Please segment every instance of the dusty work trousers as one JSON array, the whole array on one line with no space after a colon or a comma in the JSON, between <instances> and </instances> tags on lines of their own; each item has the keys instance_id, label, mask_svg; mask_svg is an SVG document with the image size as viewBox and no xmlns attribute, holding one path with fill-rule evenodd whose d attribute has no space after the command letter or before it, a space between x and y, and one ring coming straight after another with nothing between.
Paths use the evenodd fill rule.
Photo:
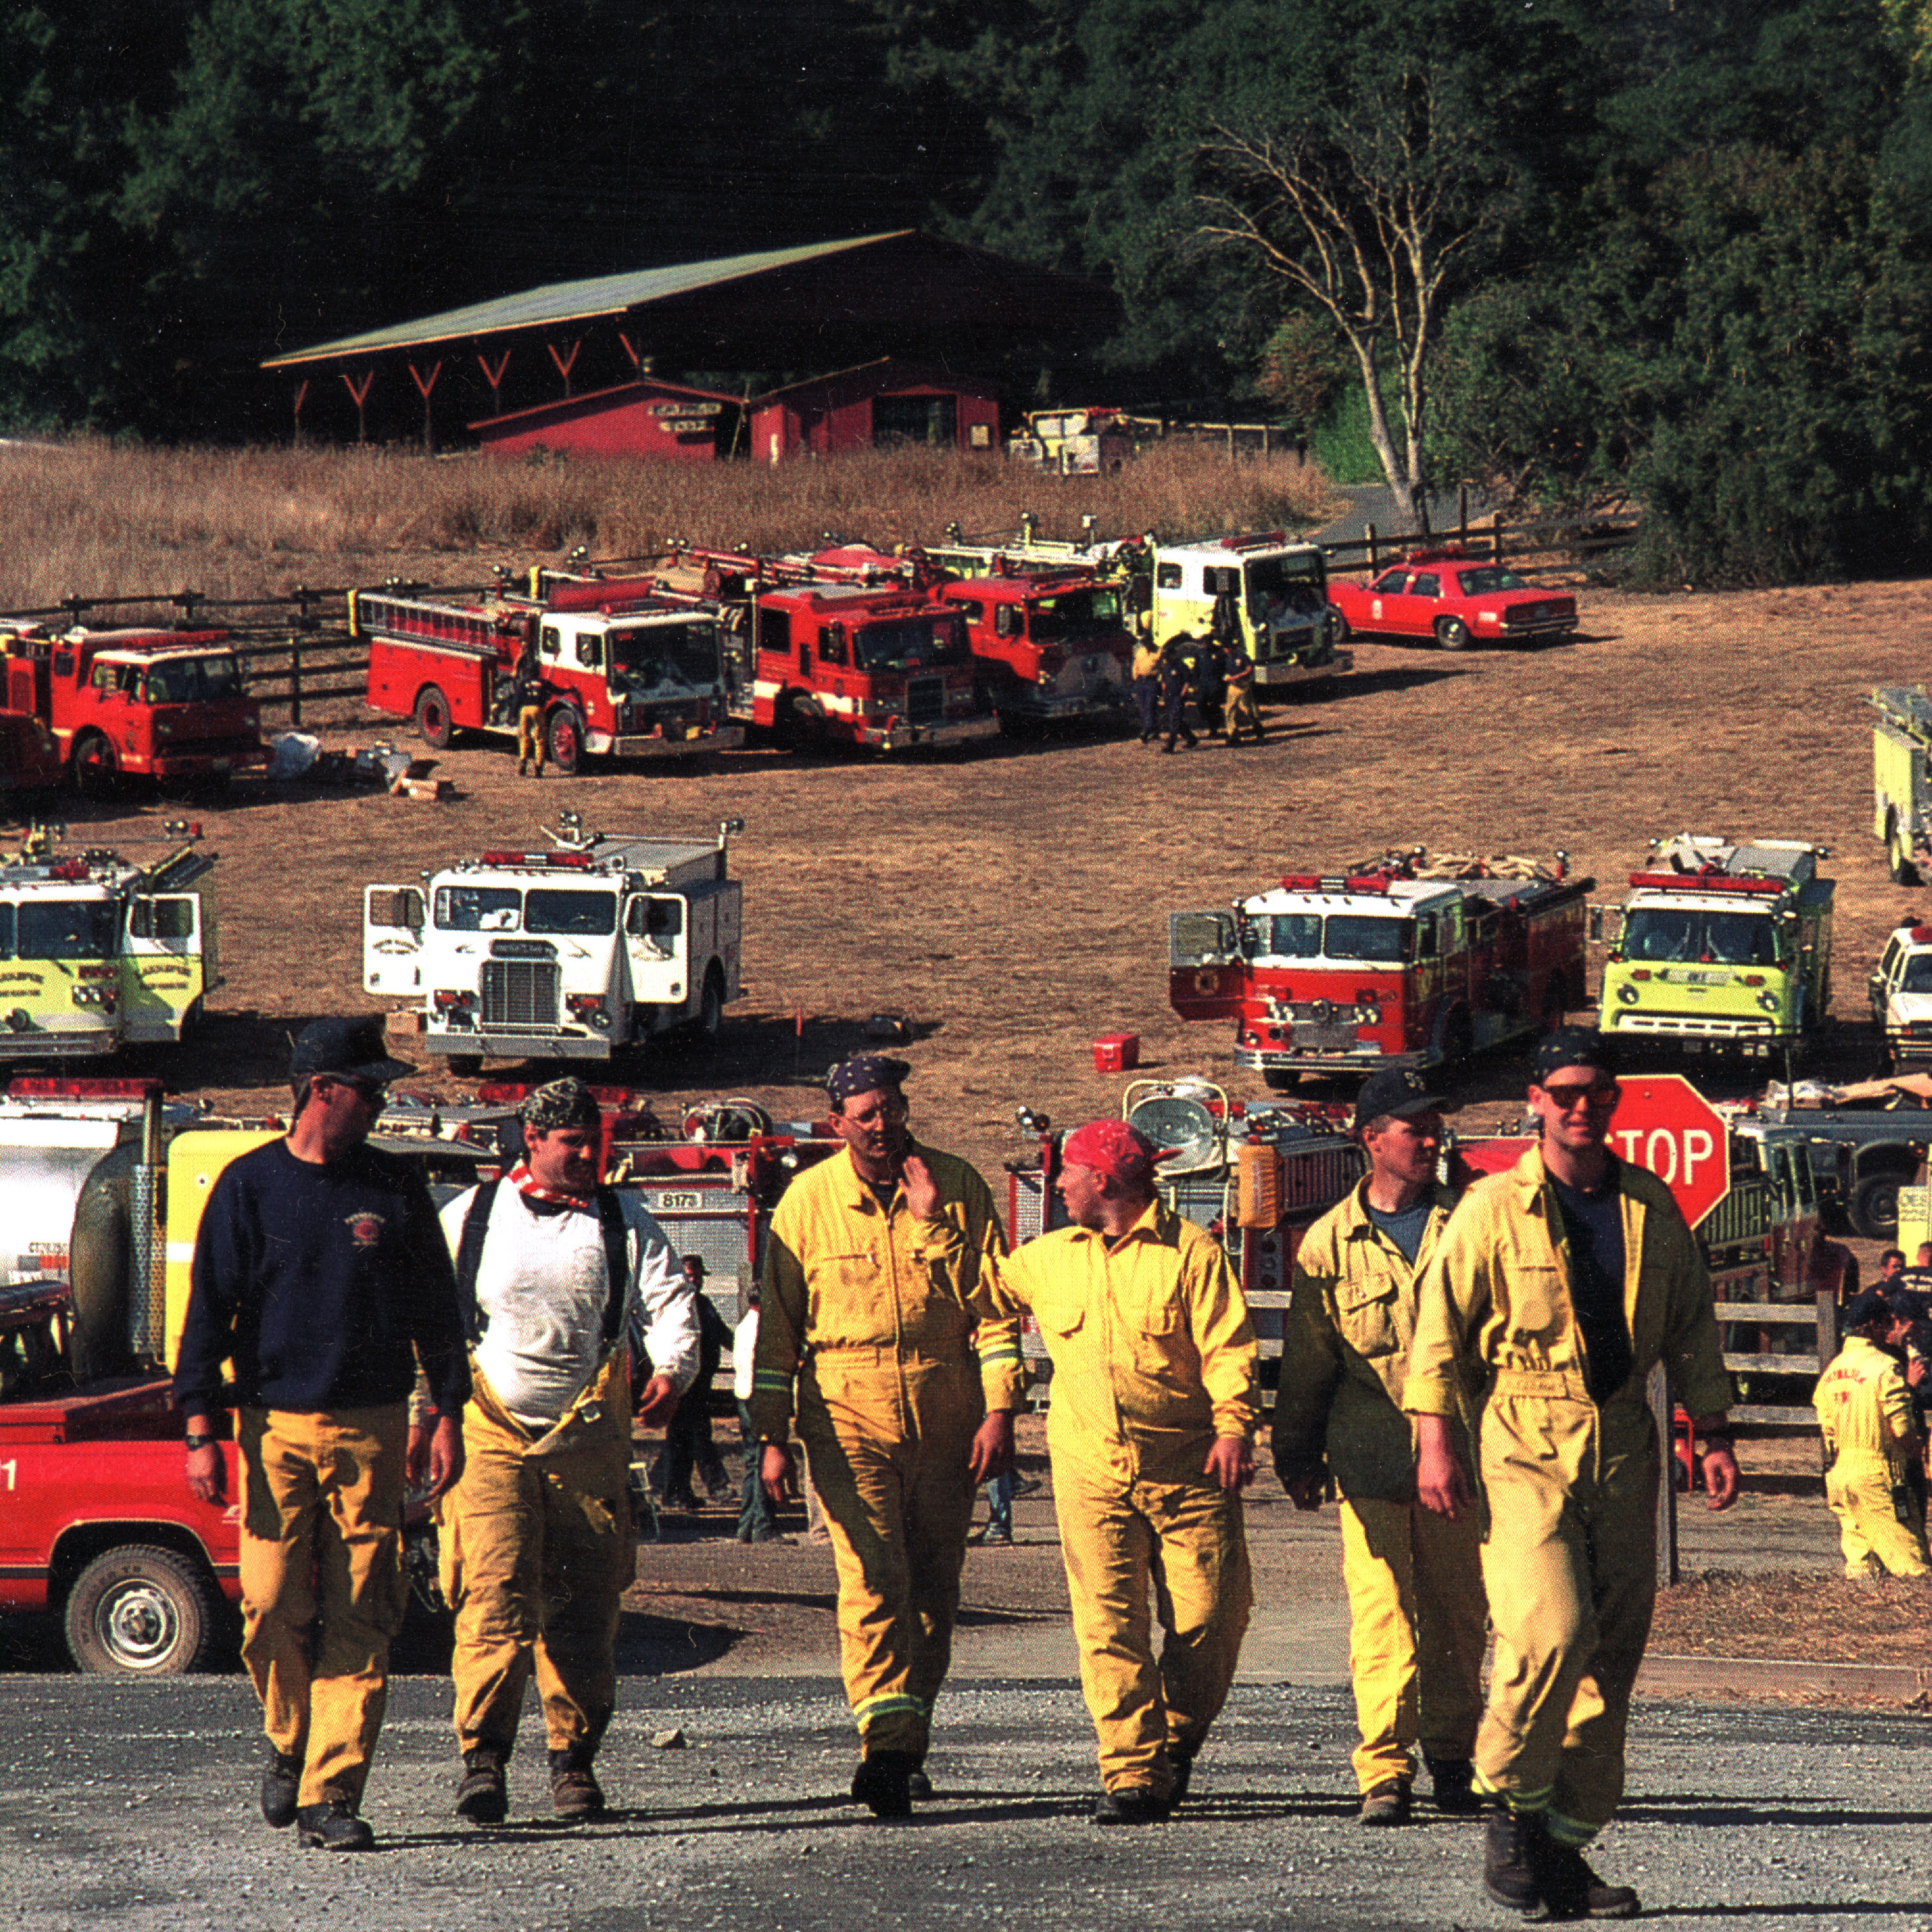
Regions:
<instances>
[{"instance_id":1,"label":"dusty work trousers","mask_svg":"<svg viewBox=\"0 0 1932 1932\"><path fill-rule=\"evenodd\" d=\"M518 715L518 742L519 770L527 762L532 764L536 775L541 776L545 767L547 746L541 706L530 705L520 707Z\"/></svg>"},{"instance_id":2,"label":"dusty work trousers","mask_svg":"<svg viewBox=\"0 0 1932 1932\"><path fill-rule=\"evenodd\" d=\"M1481 1464L1489 1522L1481 1563L1496 1640L1490 1691L1474 1752L1478 1787L1521 1811L1544 1813L1552 1836L1580 1846L1609 1821L1622 1794L1628 1704L1649 1633L1655 1588L1654 1522L1659 1472L1654 1425L1641 1404L1621 1403L1600 1410L1584 1399L1493 1395L1482 1420Z\"/></svg>"},{"instance_id":3,"label":"dusty work trousers","mask_svg":"<svg viewBox=\"0 0 1932 1932\"><path fill-rule=\"evenodd\" d=\"M1343 1574L1351 1607L1351 1676L1361 1742L1352 1758L1360 1790L1365 1794L1388 1781L1414 1778L1415 1744L1431 1760L1468 1760L1484 1708L1480 1677L1487 1630L1479 1532L1473 1514L1453 1524L1412 1502L1365 1498L1340 1505Z\"/></svg>"},{"instance_id":4,"label":"dusty work trousers","mask_svg":"<svg viewBox=\"0 0 1932 1932\"><path fill-rule=\"evenodd\" d=\"M627 1441L614 1427L598 1430L584 1445L540 1454L471 1403L465 1418L465 1473L442 1507L442 1582L456 1619L452 1672L455 1689L454 1724L460 1751L484 1747L510 1754L531 1675L536 1677L549 1749L572 1751L587 1763L599 1744L615 1708L615 1649L622 1593L634 1576L636 1546L628 1508Z\"/></svg>"},{"instance_id":5,"label":"dusty work trousers","mask_svg":"<svg viewBox=\"0 0 1932 1932\"><path fill-rule=\"evenodd\" d=\"M1924 1512L1909 1508L1915 1520L1901 1521L1896 1510L1892 1472L1882 1457L1841 1454L1826 1478L1827 1500L1838 1520L1846 1576L1858 1577L1885 1573L1903 1577L1930 1574Z\"/></svg>"},{"instance_id":6,"label":"dusty work trousers","mask_svg":"<svg viewBox=\"0 0 1932 1932\"><path fill-rule=\"evenodd\" d=\"M406 1604L401 1532L407 1444L406 1408L400 1405L324 1413L243 1409L238 1419L245 1492L238 1556L244 1623L242 1655L264 1711L264 1730L275 1750L303 1762L298 1803L306 1807L335 1798L358 1804L386 1708L389 1642L400 1626Z\"/></svg>"},{"instance_id":7,"label":"dusty work trousers","mask_svg":"<svg viewBox=\"0 0 1932 1932\"><path fill-rule=\"evenodd\" d=\"M1252 1605L1252 1578L1240 1496L1206 1483L1150 1484L1110 1477L1057 1454L1052 1460L1055 1498L1085 1701L1096 1729L1100 1774L1108 1790L1146 1786L1164 1799L1171 1793L1174 1762L1195 1757L1227 1697ZM1166 1635L1158 1660L1153 1652L1152 1624L1156 1615Z\"/></svg>"},{"instance_id":8,"label":"dusty work trousers","mask_svg":"<svg viewBox=\"0 0 1932 1932\"><path fill-rule=\"evenodd\" d=\"M817 1352L800 1375L798 1427L827 1521L838 1578L837 1615L844 1684L866 1752L903 1751L922 1760L929 1742L932 1706L946 1674L975 1490L968 1466L971 1442L986 1411L977 1360L940 1362L872 1348Z\"/></svg>"}]
</instances>

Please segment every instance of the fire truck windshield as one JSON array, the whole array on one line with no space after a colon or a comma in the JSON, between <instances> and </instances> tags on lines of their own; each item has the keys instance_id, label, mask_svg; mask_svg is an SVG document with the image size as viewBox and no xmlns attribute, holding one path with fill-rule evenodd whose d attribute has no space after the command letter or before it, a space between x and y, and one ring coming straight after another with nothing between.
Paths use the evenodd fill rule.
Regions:
<instances>
[{"instance_id":1,"label":"fire truck windshield","mask_svg":"<svg viewBox=\"0 0 1932 1932\"><path fill-rule=\"evenodd\" d=\"M616 902L614 894L607 891L561 890L532 888L526 896L524 928L527 932L585 937L609 935L615 931Z\"/></svg>"},{"instance_id":2,"label":"fire truck windshield","mask_svg":"<svg viewBox=\"0 0 1932 1932\"><path fill-rule=\"evenodd\" d=\"M117 943L118 908L113 902L104 898L38 900L0 906L0 956L27 960L61 961L110 958L114 956Z\"/></svg>"},{"instance_id":3,"label":"fire truck windshield","mask_svg":"<svg viewBox=\"0 0 1932 1932\"><path fill-rule=\"evenodd\" d=\"M1400 919L1368 915L1291 914L1258 916L1246 922L1243 950L1250 959L1318 960L1322 958L1382 964L1402 964L1406 958L1406 924Z\"/></svg>"},{"instance_id":4,"label":"fire truck windshield","mask_svg":"<svg viewBox=\"0 0 1932 1932\"><path fill-rule=\"evenodd\" d=\"M964 662L964 655L958 620L950 616L940 619L920 618L864 622L854 626L854 648L858 668L872 671L914 670Z\"/></svg>"},{"instance_id":5,"label":"fire truck windshield","mask_svg":"<svg viewBox=\"0 0 1932 1932\"><path fill-rule=\"evenodd\" d=\"M608 891L532 888L526 895L516 887L464 885L439 886L434 897L434 922L438 928L461 932L513 932L591 937L610 935L615 931L615 894Z\"/></svg>"},{"instance_id":6,"label":"fire truck windshield","mask_svg":"<svg viewBox=\"0 0 1932 1932\"><path fill-rule=\"evenodd\" d=\"M1032 638L1037 642L1054 642L1117 632L1124 628L1120 591L1113 586L1094 586L1040 599L1034 606L1030 626Z\"/></svg>"},{"instance_id":7,"label":"fire truck windshield","mask_svg":"<svg viewBox=\"0 0 1932 1932\"><path fill-rule=\"evenodd\" d=\"M719 666L716 626L710 622L674 623L614 628L608 633L609 658L608 686L617 697L648 697L663 686L708 690L717 682Z\"/></svg>"},{"instance_id":8,"label":"fire truck windshield","mask_svg":"<svg viewBox=\"0 0 1932 1932\"><path fill-rule=\"evenodd\" d=\"M1760 914L1652 907L1632 908L1625 921L1622 950L1630 961L1654 962L1704 962L1768 966L1779 964L1774 927L1771 916Z\"/></svg>"},{"instance_id":9,"label":"fire truck windshield","mask_svg":"<svg viewBox=\"0 0 1932 1932\"><path fill-rule=\"evenodd\" d=\"M151 706L213 701L244 697L246 692L238 661L230 655L172 659L149 667L141 686L143 701Z\"/></svg>"},{"instance_id":10,"label":"fire truck windshield","mask_svg":"<svg viewBox=\"0 0 1932 1932\"><path fill-rule=\"evenodd\" d=\"M1297 554L1251 560L1245 566L1245 594L1250 609L1261 610L1280 600L1292 610L1304 613L1318 610L1326 603L1325 572L1319 554Z\"/></svg>"},{"instance_id":11,"label":"fire truck windshield","mask_svg":"<svg viewBox=\"0 0 1932 1932\"><path fill-rule=\"evenodd\" d=\"M1932 952L1916 953L1907 959L1898 987L1898 991L1912 993L1932 993Z\"/></svg>"}]
</instances>

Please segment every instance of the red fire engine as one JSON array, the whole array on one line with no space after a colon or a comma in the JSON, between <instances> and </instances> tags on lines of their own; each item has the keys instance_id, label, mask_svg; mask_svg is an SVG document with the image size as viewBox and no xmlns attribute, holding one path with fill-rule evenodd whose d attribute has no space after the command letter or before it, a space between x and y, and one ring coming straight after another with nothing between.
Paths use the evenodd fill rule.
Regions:
<instances>
[{"instance_id":1,"label":"red fire engine","mask_svg":"<svg viewBox=\"0 0 1932 1932\"><path fill-rule=\"evenodd\" d=\"M1276 888L1238 902L1231 910L1173 914L1170 921L1170 1004L1184 1019L1235 1018L1235 1064L1262 1072L1272 1087L1302 1072L1363 1075L1388 1067L1438 1066L1556 1023L1584 1000L1586 898L1594 880L1570 880L1563 854L1548 868L1520 861L1427 860L1420 850L1330 874L1288 874Z\"/></svg>"},{"instance_id":2,"label":"red fire engine","mask_svg":"<svg viewBox=\"0 0 1932 1932\"><path fill-rule=\"evenodd\" d=\"M981 700L962 612L917 582L880 583L884 570L868 562L850 564L684 548L676 552L684 575L701 574L700 592L722 609L728 639L736 641L732 713L747 723L802 748L849 743L884 751L957 745L994 733L998 722Z\"/></svg>"},{"instance_id":3,"label":"red fire engine","mask_svg":"<svg viewBox=\"0 0 1932 1932\"><path fill-rule=\"evenodd\" d=\"M94 795L105 792L124 774L169 780L224 781L235 771L265 766L268 754L260 734L260 705L247 694L240 663L226 630L56 630L43 626L2 632L7 708L37 716L46 726L69 776L79 790Z\"/></svg>"},{"instance_id":4,"label":"red fire engine","mask_svg":"<svg viewBox=\"0 0 1932 1932\"><path fill-rule=\"evenodd\" d=\"M660 595L653 578L552 578L545 574L535 596L500 590L476 596L428 595L390 589L350 593L350 632L370 644L368 698L371 709L413 718L425 743L442 749L463 729L514 740L518 721L512 694L515 667L526 643L535 643L544 690L542 725L549 758L564 772L575 772L587 755L660 756L732 748L742 743L743 730L730 720L716 614L694 608L688 599Z\"/></svg>"}]
</instances>

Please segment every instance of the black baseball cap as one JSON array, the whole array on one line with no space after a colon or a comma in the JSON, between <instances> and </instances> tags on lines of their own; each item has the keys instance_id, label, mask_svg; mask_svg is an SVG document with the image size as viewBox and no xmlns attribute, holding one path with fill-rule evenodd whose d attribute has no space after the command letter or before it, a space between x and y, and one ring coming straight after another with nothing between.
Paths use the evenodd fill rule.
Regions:
<instances>
[{"instance_id":1,"label":"black baseball cap","mask_svg":"<svg viewBox=\"0 0 1932 1932\"><path fill-rule=\"evenodd\" d=\"M1897 1318L1889 1297L1876 1288L1868 1288L1855 1297L1844 1310L1843 1324L1847 1328L1861 1328L1876 1322Z\"/></svg>"},{"instance_id":2,"label":"black baseball cap","mask_svg":"<svg viewBox=\"0 0 1932 1932\"><path fill-rule=\"evenodd\" d=\"M290 1072L291 1084L326 1075L386 1084L414 1072L412 1066L388 1057L382 1019L378 1016L318 1019L302 1029L292 1043Z\"/></svg>"},{"instance_id":3,"label":"black baseball cap","mask_svg":"<svg viewBox=\"0 0 1932 1932\"><path fill-rule=\"evenodd\" d=\"M1532 1054L1533 1078L1539 1086L1551 1075L1567 1066L1589 1067L1614 1078L1619 1071L1619 1058L1616 1042L1594 1028L1565 1026L1555 1029L1538 1041Z\"/></svg>"},{"instance_id":4,"label":"black baseball cap","mask_svg":"<svg viewBox=\"0 0 1932 1932\"><path fill-rule=\"evenodd\" d=\"M1442 1109L1449 1104L1444 1097L1431 1091L1420 1072L1411 1069L1392 1069L1376 1072L1365 1082L1358 1096L1353 1117L1353 1130L1358 1134L1368 1123L1382 1118L1409 1118L1427 1111Z\"/></svg>"}]
</instances>

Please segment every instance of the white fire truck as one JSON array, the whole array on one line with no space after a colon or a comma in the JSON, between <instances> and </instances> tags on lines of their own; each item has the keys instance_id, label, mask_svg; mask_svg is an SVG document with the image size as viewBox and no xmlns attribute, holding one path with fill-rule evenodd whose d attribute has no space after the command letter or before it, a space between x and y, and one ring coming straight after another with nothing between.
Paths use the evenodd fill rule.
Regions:
<instances>
[{"instance_id":1,"label":"white fire truck","mask_svg":"<svg viewBox=\"0 0 1932 1932\"><path fill-rule=\"evenodd\" d=\"M724 820L712 843L586 831L578 814L565 812L547 850L498 848L424 876L420 885L373 884L364 890L363 987L373 995L406 998L422 1014L424 1047L462 1076L479 1072L484 1057L607 1060L646 1038L681 1026L715 1036L725 1003L740 995L742 886L728 875L728 841L742 820Z\"/></svg>"}]
</instances>

